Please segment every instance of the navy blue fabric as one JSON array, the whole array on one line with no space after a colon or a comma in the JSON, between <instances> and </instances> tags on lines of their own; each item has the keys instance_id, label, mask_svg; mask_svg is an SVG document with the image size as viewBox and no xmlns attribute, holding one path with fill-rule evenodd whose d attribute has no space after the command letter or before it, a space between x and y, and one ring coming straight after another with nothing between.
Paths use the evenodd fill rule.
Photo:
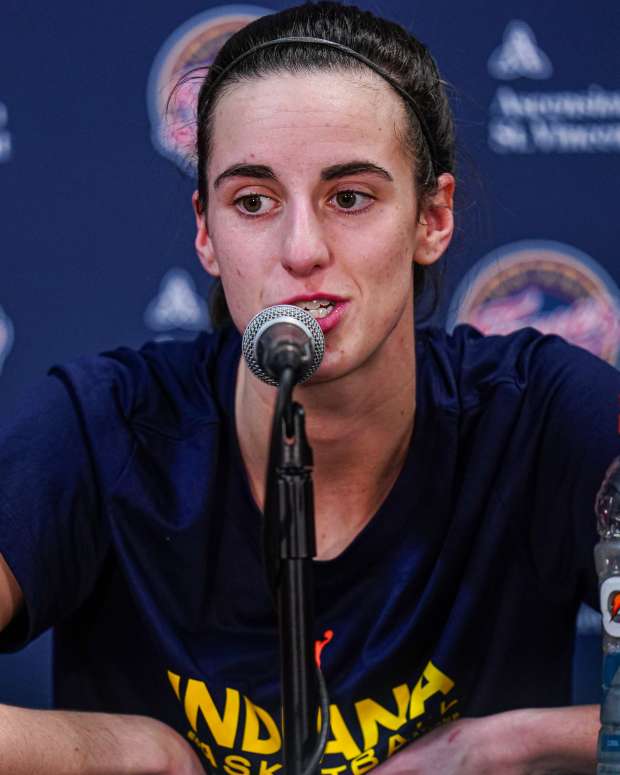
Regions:
<instances>
[{"instance_id":1,"label":"navy blue fabric","mask_svg":"<svg viewBox=\"0 0 620 775\"><path fill-rule=\"evenodd\" d=\"M206 768L237 754L258 768L279 761L268 719L278 719L278 658L276 618L261 568L260 514L252 498L238 448L234 423L234 386L240 346L238 334L230 329L189 342L152 343L138 351L123 349L54 369L0 438L0 548L25 592L26 609L0 638L3 650L17 648L55 624L54 691L58 707L149 714L169 723L202 747ZM417 408L414 434L404 468L379 512L339 557L315 564L317 592L317 640L328 630L334 634L322 653L322 664L334 707L331 741L324 767L372 761L446 720L515 708L569 704L575 614L581 599L597 605L592 550L596 535L592 501L608 464L619 451L618 420L619 373L586 352L528 329L506 337L484 337L464 325L451 336L435 328L417 331ZM246 698L235 716L235 697Z\"/></svg>"}]
</instances>

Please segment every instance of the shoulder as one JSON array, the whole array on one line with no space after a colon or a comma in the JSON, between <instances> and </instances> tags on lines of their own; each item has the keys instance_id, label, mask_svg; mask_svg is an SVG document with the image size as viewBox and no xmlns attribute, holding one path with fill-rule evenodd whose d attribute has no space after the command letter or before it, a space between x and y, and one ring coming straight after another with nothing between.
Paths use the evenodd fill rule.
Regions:
<instances>
[{"instance_id":1,"label":"shoulder","mask_svg":"<svg viewBox=\"0 0 620 775\"><path fill-rule=\"evenodd\" d=\"M462 407L478 404L503 387L517 393L544 396L566 388L576 390L588 384L590 393L597 383L607 386L618 385L620 376L616 369L595 356L555 335L544 335L532 328L524 328L507 335L484 335L470 325L460 325L451 334L437 328L421 329L417 334L417 359L423 366L427 377L448 397Z\"/></svg>"},{"instance_id":2,"label":"shoulder","mask_svg":"<svg viewBox=\"0 0 620 775\"><path fill-rule=\"evenodd\" d=\"M218 394L223 387L222 383L230 378L238 357L238 335L230 328L211 334L203 334L190 341L149 342L140 349L123 347L94 356L82 357L66 364L54 366L49 372L62 381L82 417L90 422L109 423L116 417L127 423L155 427L172 434L180 432L189 425L217 420L220 412Z\"/></svg>"}]
</instances>

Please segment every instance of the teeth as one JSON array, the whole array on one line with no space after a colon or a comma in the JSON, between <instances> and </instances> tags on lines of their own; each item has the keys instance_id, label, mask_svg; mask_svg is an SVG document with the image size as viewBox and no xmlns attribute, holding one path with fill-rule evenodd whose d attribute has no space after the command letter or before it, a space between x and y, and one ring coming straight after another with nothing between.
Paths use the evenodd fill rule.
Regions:
<instances>
[{"instance_id":1,"label":"teeth","mask_svg":"<svg viewBox=\"0 0 620 775\"><path fill-rule=\"evenodd\" d=\"M316 300L297 302L295 305L307 311L319 310L317 309L328 307L333 307L334 303L328 300L318 299Z\"/></svg>"},{"instance_id":2,"label":"teeth","mask_svg":"<svg viewBox=\"0 0 620 775\"><path fill-rule=\"evenodd\" d=\"M312 309L307 311L316 319L319 318L323 318L329 315L332 310L334 305L330 303L330 306L326 307L321 307L317 309Z\"/></svg>"},{"instance_id":3,"label":"teeth","mask_svg":"<svg viewBox=\"0 0 620 775\"><path fill-rule=\"evenodd\" d=\"M316 300L298 302L296 306L308 312L316 319L327 317L333 309L335 305L333 302L327 300L320 299Z\"/></svg>"}]
</instances>

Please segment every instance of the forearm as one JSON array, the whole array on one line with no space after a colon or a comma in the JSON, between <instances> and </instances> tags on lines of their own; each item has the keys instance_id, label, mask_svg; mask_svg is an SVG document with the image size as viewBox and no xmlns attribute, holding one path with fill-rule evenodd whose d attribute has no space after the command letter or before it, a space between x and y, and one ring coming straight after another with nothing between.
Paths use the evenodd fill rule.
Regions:
<instances>
[{"instance_id":1,"label":"forearm","mask_svg":"<svg viewBox=\"0 0 620 775\"><path fill-rule=\"evenodd\" d=\"M92 775L167 775L170 771L170 748L174 747L175 732L159 722L146 717L91 713L29 710L0 704L0 775Z\"/></svg>"},{"instance_id":2,"label":"forearm","mask_svg":"<svg viewBox=\"0 0 620 775\"><path fill-rule=\"evenodd\" d=\"M528 709L513 711L490 718L500 722L500 728L504 730L504 743L497 735L493 745L506 745L506 751L512 750L512 744L506 744L508 736L519 741L524 748L521 753L530 764L533 775L590 775L596 771L596 759L597 737L599 726L599 705L542 709Z\"/></svg>"},{"instance_id":3,"label":"forearm","mask_svg":"<svg viewBox=\"0 0 620 775\"><path fill-rule=\"evenodd\" d=\"M425 735L411 745L403 748L376 769L377 775L475 775L592 775L596 770L596 746L599 710L598 705L552 709L529 709L510 711L484 717L464 718L441 726Z\"/></svg>"}]
</instances>

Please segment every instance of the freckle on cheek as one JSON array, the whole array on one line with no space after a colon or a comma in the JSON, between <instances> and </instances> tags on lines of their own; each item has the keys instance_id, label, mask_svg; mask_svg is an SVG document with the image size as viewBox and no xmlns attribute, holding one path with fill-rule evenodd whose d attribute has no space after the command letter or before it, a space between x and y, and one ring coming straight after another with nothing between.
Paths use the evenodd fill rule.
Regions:
<instances>
[{"instance_id":1,"label":"freckle on cheek","mask_svg":"<svg viewBox=\"0 0 620 775\"><path fill-rule=\"evenodd\" d=\"M462 731L461 729L457 729L450 734L448 738L448 743L452 743L461 733Z\"/></svg>"}]
</instances>

